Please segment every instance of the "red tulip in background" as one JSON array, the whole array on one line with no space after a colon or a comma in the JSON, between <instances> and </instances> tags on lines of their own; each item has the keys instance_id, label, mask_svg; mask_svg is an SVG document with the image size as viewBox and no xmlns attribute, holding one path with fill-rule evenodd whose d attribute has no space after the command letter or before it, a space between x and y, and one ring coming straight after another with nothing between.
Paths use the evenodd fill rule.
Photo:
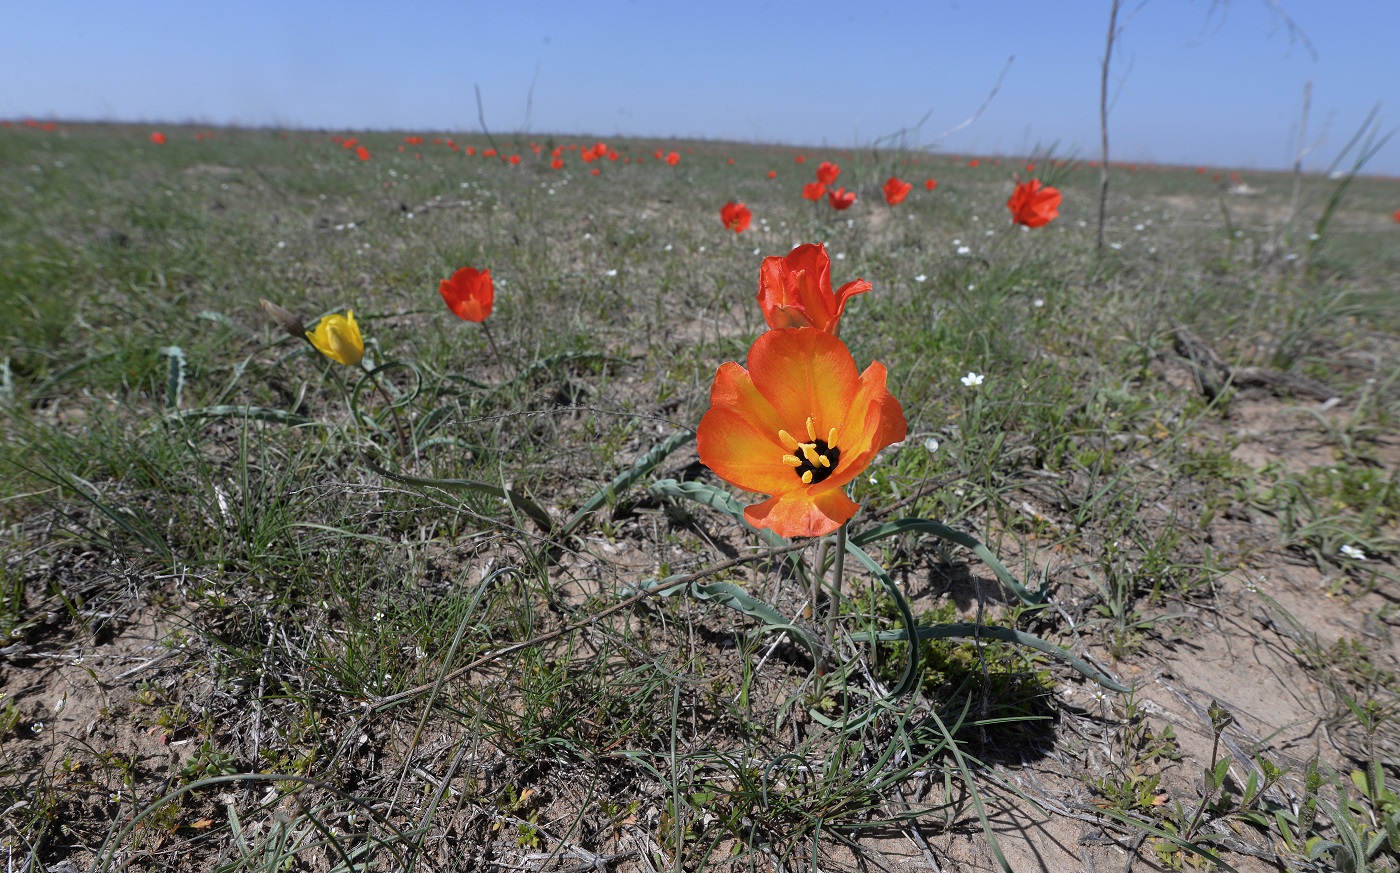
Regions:
<instances>
[{"instance_id":1,"label":"red tulip in background","mask_svg":"<svg viewBox=\"0 0 1400 873\"><path fill-rule=\"evenodd\" d=\"M599 176L601 174L601 170L598 168L593 168L591 171L591 175L595 176Z\"/></svg>"},{"instance_id":2,"label":"red tulip in background","mask_svg":"<svg viewBox=\"0 0 1400 873\"><path fill-rule=\"evenodd\" d=\"M724 226L737 234L742 232L749 227L751 220L751 211L741 202L731 202L725 204L721 209L720 215Z\"/></svg>"},{"instance_id":3,"label":"red tulip in background","mask_svg":"<svg viewBox=\"0 0 1400 873\"><path fill-rule=\"evenodd\" d=\"M882 189L887 204L893 206L902 203L912 189L912 184L901 180L893 176L887 180Z\"/></svg>"},{"instance_id":4,"label":"red tulip in background","mask_svg":"<svg viewBox=\"0 0 1400 873\"><path fill-rule=\"evenodd\" d=\"M1017 186L1007 203L1008 209L1012 212L1012 222L1032 228L1044 226L1057 216L1062 199L1061 193L1055 188L1043 185L1039 180L1032 179Z\"/></svg>"},{"instance_id":5,"label":"red tulip in background","mask_svg":"<svg viewBox=\"0 0 1400 873\"><path fill-rule=\"evenodd\" d=\"M493 302L493 285L489 270L479 271L471 267L465 267L456 271L451 278L440 281L439 291L450 310L461 319L474 322L482 322L490 315Z\"/></svg>"},{"instance_id":6,"label":"red tulip in background","mask_svg":"<svg viewBox=\"0 0 1400 873\"><path fill-rule=\"evenodd\" d=\"M976 168L980 165L980 161L974 158L967 162L967 166L971 168Z\"/></svg>"},{"instance_id":7,"label":"red tulip in background","mask_svg":"<svg viewBox=\"0 0 1400 873\"><path fill-rule=\"evenodd\" d=\"M850 207L857 199L855 192L846 190L843 186L833 191L829 191L827 195L830 205L836 210L841 211Z\"/></svg>"},{"instance_id":8,"label":"red tulip in background","mask_svg":"<svg viewBox=\"0 0 1400 873\"><path fill-rule=\"evenodd\" d=\"M938 183L935 179L929 178L924 182L924 186L926 190L931 191L936 189Z\"/></svg>"},{"instance_id":9,"label":"red tulip in background","mask_svg":"<svg viewBox=\"0 0 1400 873\"><path fill-rule=\"evenodd\" d=\"M805 163L806 159L805 155L796 155L795 158L795 163L800 164Z\"/></svg>"},{"instance_id":10,"label":"red tulip in background","mask_svg":"<svg viewBox=\"0 0 1400 873\"><path fill-rule=\"evenodd\" d=\"M161 145L165 144L167 139L165 133L158 131L150 133L150 141L157 145Z\"/></svg>"},{"instance_id":11,"label":"red tulip in background","mask_svg":"<svg viewBox=\"0 0 1400 873\"><path fill-rule=\"evenodd\" d=\"M510 156L509 161L510 165L518 165L521 163L521 159L520 155L516 154Z\"/></svg>"},{"instance_id":12,"label":"red tulip in background","mask_svg":"<svg viewBox=\"0 0 1400 873\"><path fill-rule=\"evenodd\" d=\"M778 176L776 170L769 170L766 177L770 179L774 179Z\"/></svg>"},{"instance_id":13,"label":"red tulip in background","mask_svg":"<svg viewBox=\"0 0 1400 873\"><path fill-rule=\"evenodd\" d=\"M817 180L824 185L829 186L834 182L841 172L839 166L830 162L824 162L817 168Z\"/></svg>"},{"instance_id":14,"label":"red tulip in background","mask_svg":"<svg viewBox=\"0 0 1400 873\"><path fill-rule=\"evenodd\" d=\"M370 154L367 148L363 146L358 146L355 151L358 159L362 161L368 161L370 157Z\"/></svg>"},{"instance_id":15,"label":"red tulip in background","mask_svg":"<svg viewBox=\"0 0 1400 873\"><path fill-rule=\"evenodd\" d=\"M551 168L555 170L561 170L564 166L564 162L561 158L555 157L551 162Z\"/></svg>"},{"instance_id":16,"label":"red tulip in background","mask_svg":"<svg viewBox=\"0 0 1400 873\"><path fill-rule=\"evenodd\" d=\"M804 198L814 202L820 200L826 193L826 186L820 182L811 182L804 185L802 195Z\"/></svg>"},{"instance_id":17,"label":"red tulip in background","mask_svg":"<svg viewBox=\"0 0 1400 873\"><path fill-rule=\"evenodd\" d=\"M1392 216L1395 222L1400 223L1400 209L1398 209Z\"/></svg>"},{"instance_id":18,"label":"red tulip in background","mask_svg":"<svg viewBox=\"0 0 1400 873\"><path fill-rule=\"evenodd\" d=\"M764 259L760 268L760 285L757 300L766 322L771 328L811 327L833 334L839 334L839 322L849 297L872 290L871 282L858 278L833 291L830 275L830 259L823 244L805 244L795 248L785 256L772 256Z\"/></svg>"},{"instance_id":19,"label":"red tulip in background","mask_svg":"<svg viewBox=\"0 0 1400 873\"><path fill-rule=\"evenodd\" d=\"M680 160L680 156L676 151L672 151L667 153L664 159L667 164L672 167L677 166Z\"/></svg>"}]
</instances>

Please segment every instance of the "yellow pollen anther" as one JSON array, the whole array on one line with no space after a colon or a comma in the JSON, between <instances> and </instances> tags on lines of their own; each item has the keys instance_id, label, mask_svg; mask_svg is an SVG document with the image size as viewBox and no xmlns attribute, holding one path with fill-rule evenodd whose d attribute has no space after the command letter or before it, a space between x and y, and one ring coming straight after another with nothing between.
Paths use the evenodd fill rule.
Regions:
<instances>
[{"instance_id":1,"label":"yellow pollen anther","mask_svg":"<svg viewBox=\"0 0 1400 873\"><path fill-rule=\"evenodd\" d=\"M819 461L823 467L830 468L832 464L827 455L819 455L818 457Z\"/></svg>"},{"instance_id":2,"label":"yellow pollen anther","mask_svg":"<svg viewBox=\"0 0 1400 873\"><path fill-rule=\"evenodd\" d=\"M813 472L809 470L802 473L801 477L801 481L805 484L811 484L813 477Z\"/></svg>"},{"instance_id":3,"label":"yellow pollen anther","mask_svg":"<svg viewBox=\"0 0 1400 873\"><path fill-rule=\"evenodd\" d=\"M816 432L812 418L808 417L806 421L806 429L810 440L814 443L817 439Z\"/></svg>"},{"instance_id":4,"label":"yellow pollen anther","mask_svg":"<svg viewBox=\"0 0 1400 873\"><path fill-rule=\"evenodd\" d=\"M795 452L801 444L785 430L779 430L778 435L780 442L790 451Z\"/></svg>"},{"instance_id":5,"label":"yellow pollen anther","mask_svg":"<svg viewBox=\"0 0 1400 873\"><path fill-rule=\"evenodd\" d=\"M820 456L817 452L814 444L802 444L801 448L803 455L810 464L815 465L819 463Z\"/></svg>"},{"instance_id":6,"label":"yellow pollen anther","mask_svg":"<svg viewBox=\"0 0 1400 873\"><path fill-rule=\"evenodd\" d=\"M786 454L782 456L783 462L793 467L797 467L801 466L803 462L802 459L794 455Z\"/></svg>"},{"instance_id":7,"label":"yellow pollen anther","mask_svg":"<svg viewBox=\"0 0 1400 873\"><path fill-rule=\"evenodd\" d=\"M837 439L837 430L834 428L830 429L827 441L828 448L836 447Z\"/></svg>"}]
</instances>

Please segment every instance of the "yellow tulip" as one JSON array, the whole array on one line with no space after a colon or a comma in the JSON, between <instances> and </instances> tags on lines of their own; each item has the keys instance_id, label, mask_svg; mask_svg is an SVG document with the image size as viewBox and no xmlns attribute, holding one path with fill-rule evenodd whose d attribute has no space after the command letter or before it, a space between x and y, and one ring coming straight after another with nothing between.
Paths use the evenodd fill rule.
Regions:
<instances>
[{"instance_id":1,"label":"yellow tulip","mask_svg":"<svg viewBox=\"0 0 1400 873\"><path fill-rule=\"evenodd\" d=\"M363 356L364 346L361 333L354 319L353 310L349 310L345 316L336 313L323 317L317 325L314 331L307 331L306 336L316 349L332 360L345 365L354 366L359 364Z\"/></svg>"}]
</instances>

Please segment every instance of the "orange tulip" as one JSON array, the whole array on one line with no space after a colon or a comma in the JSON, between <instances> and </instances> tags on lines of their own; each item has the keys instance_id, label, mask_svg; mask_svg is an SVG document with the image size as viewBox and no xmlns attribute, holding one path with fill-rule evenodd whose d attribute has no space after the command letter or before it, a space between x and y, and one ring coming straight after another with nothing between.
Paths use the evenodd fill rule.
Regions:
<instances>
[{"instance_id":1,"label":"orange tulip","mask_svg":"<svg viewBox=\"0 0 1400 873\"><path fill-rule=\"evenodd\" d=\"M840 174L840 170L839 166L831 162L824 162L819 165L816 175L818 181L824 185L829 186L833 183Z\"/></svg>"},{"instance_id":2,"label":"orange tulip","mask_svg":"<svg viewBox=\"0 0 1400 873\"><path fill-rule=\"evenodd\" d=\"M1044 226L1057 216L1062 197L1061 193L1055 188L1043 185L1039 180L1032 179L1017 186L1007 203L1008 208L1012 214L1012 222L1034 228Z\"/></svg>"},{"instance_id":3,"label":"orange tulip","mask_svg":"<svg viewBox=\"0 0 1400 873\"><path fill-rule=\"evenodd\" d=\"M833 191L829 191L827 195L830 205L836 210L841 211L850 207L857 199L855 192L846 190L843 186Z\"/></svg>"},{"instance_id":4,"label":"orange tulip","mask_svg":"<svg viewBox=\"0 0 1400 873\"><path fill-rule=\"evenodd\" d=\"M802 195L804 198L815 202L821 199L826 193L826 186L820 182L812 182L804 185Z\"/></svg>"},{"instance_id":5,"label":"orange tulip","mask_svg":"<svg viewBox=\"0 0 1400 873\"><path fill-rule=\"evenodd\" d=\"M751 211L741 202L731 202L725 204L721 209L720 215L724 226L737 234L742 232L749 227L751 220Z\"/></svg>"},{"instance_id":6,"label":"orange tulip","mask_svg":"<svg viewBox=\"0 0 1400 873\"><path fill-rule=\"evenodd\" d=\"M696 429L699 459L722 479L742 489L772 495L767 500L745 507L745 519L756 528L767 528L784 537L813 537L833 532L859 509L842 488L862 473L880 450L905 438L906 422L899 402L886 390L886 367L875 361L861 375L845 345L835 336L820 330L800 328L767 331L755 341L747 356L748 369L732 361L720 366L711 389L711 406Z\"/></svg>"},{"instance_id":7,"label":"orange tulip","mask_svg":"<svg viewBox=\"0 0 1400 873\"><path fill-rule=\"evenodd\" d=\"M925 189L929 191L935 190L938 184L936 180L931 178L925 179L924 185Z\"/></svg>"},{"instance_id":8,"label":"orange tulip","mask_svg":"<svg viewBox=\"0 0 1400 873\"><path fill-rule=\"evenodd\" d=\"M564 161L560 158L557 157L552 160L550 165L552 169L557 170L561 170L564 166Z\"/></svg>"},{"instance_id":9,"label":"orange tulip","mask_svg":"<svg viewBox=\"0 0 1400 873\"><path fill-rule=\"evenodd\" d=\"M362 161L368 161L370 157L370 154L368 150L365 146L358 146L355 151L358 159Z\"/></svg>"},{"instance_id":10,"label":"orange tulip","mask_svg":"<svg viewBox=\"0 0 1400 873\"><path fill-rule=\"evenodd\" d=\"M441 295L451 311L461 319L474 322L482 322L490 315L493 302L493 285L489 270L479 271L471 267L463 267L455 272L450 279L441 280L439 290Z\"/></svg>"},{"instance_id":11,"label":"orange tulip","mask_svg":"<svg viewBox=\"0 0 1400 873\"><path fill-rule=\"evenodd\" d=\"M665 162L672 167L677 166L680 160L680 155L674 151L670 151L665 157Z\"/></svg>"},{"instance_id":12,"label":"orange tulip","mask_svg":"<svg viewBox=\"0 0 1400 873\"><path fill-rule=\"evenodd\" d=\"M912 184L901 180L893 176L887 180L882 189L885 198L888 204L892 206L902 203L912 189Z\"/></svg>"},{"instance_id":13,"label":"orange tulip","mask_svg":"<svg viewBox=\"0 0 1400 873\"><path fill-rule=\"evenodd\" d=\"M167 138L163 132L155 131L150 134L150 140L153 144L160 145L165 145Z\"/></svg>"},{"instance_id":14,"label":"orange tulip","mask_svg":"<svg viewBox=\"0 0 1400 873\"><path fill-rule=\"evenodd\" d=\"M760 268L760 286L757 299L766 322L772 328L811 327L834 334L839 334L839 322L849 297L872 290L871 282L858 278L833 291L830 275L830 259L823 244L805 244L795 248L785 256L772 256L764 259Z\"/></svg>"}]
</instances>

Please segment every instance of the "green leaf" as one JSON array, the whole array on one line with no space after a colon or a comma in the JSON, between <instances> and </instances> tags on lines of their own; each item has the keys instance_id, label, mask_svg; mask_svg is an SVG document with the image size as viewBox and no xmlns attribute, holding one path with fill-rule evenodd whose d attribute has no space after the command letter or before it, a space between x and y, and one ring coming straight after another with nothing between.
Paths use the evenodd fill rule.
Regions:
<instances>
[{"instance_id":1,"label":"green leaf","mask_svg":"<svg viewBox=\"0 0 1400 873\"><path fill-rule=\"evenodd\" d=\"M231 417L266 421L293 426L311 425L326 426L322 423L313 421L308 417L278 409L250 406L221 405L184 410L173 410L167 413L167 418L180 421Z\"/></svg>"},{"instance_id":2,"label":"green leaf","mask_svg":"<svg viewBox=\"0 0 1400 873\"><path fill-rule=\"evenodd\" d=\"M186 378L187 360L180 346L170 346L159 349L159 354L168 358L168 370L166 408L170 410L178 409L182 404L182 396Z\"/></svg>"},{"instance_id":3,"label":"green leaf","mask_svg":"<svg viewBox=\"0 0 1400 873\"><path fill-rule=\"evenodd\" d=\"M762 632L785 632L809 651L814 663L820 663L820 646L808 632L788 620L769 604L752 596L735 584L724 582L702 583L696 581L689 586L690 595L697 599L721 604L763 622Z\"/></svg>"},{"instance_id":4,"label":"green leaf","mask_svg":"<svg viewBox=\"0 0 1400 873\"><path fill-rule=\"evenodd\" d=\"M648 492L655 497L688 500L719 510L729 515L742 525L758 534L767 544L775 546L785 546L787 541L770 530L753 528L744 517L744 506L729 493L713 486L694 481L682 482L672 479L659 480L648 487Z\"/></svg>"},{"instance_id":5,"label":"green leaf","mask_svg":"<svg viewBox=\"0 0 1400 873\"><path fill-rule=\"evenodd\" d=\"M926 533L969 549L988 565L1000 581L1013 591L1024 605L1032 607L1043 606L1048 602L1048 579L1037 592L1032 593L1017 580L984 545L969 535L932 520L917 518L905 518L889 522L861 532L852 534L850 540L853 544L864 545L879 539L907 532Z\"/></svg>"},{"instance_id":6,"label":"green leaf","mask_svg":"<svg viewBox=\"0 0 1400 873\"><path fill-rule=\"evenodd\" d=\"M475 491L507 500L513 506L532 519L544 532L549 533L553 527L553 523L547 511L529 498L515 491L499 486L468 479L434 479L410 476L391 472L382 468L372 461L366 460L367 466L376 473L394 481L413 486L438 488L449 491Z\"/></svg>"},{"instance_id":7,"label":"green leaf","mask_svg":"<svg viewBox=\"0 0 1400 873\"><path fill-rule=\"evenodd\" d=\"M672 435L648 451L629 468L613 479L608 485L591 496L559 529L559 535L566 536L574 530L593 512L606 502L625 492L678 448L694 439L694 432L684 431Z\"/></svg>"},{"instance_id":8,"label":"green leaf","mask_svg":"<svg viewBox=\"0 0 1400 873\"><path fill-rule=\"evenodd\" d=\"M1120 693L1129 693L1130 689L1113 680L1067 650L1041 638L1010 628L969 623L949 623L934 625L923 625L914 627L914 635L918 640L956 638L984 638L1023 645L1053 657L1107 689ZM876 633L860 632L850 635L853 640L864 642L879 641L908 641L910 634L904 630L890 630Z\"/></svg>"}]
</instances>

